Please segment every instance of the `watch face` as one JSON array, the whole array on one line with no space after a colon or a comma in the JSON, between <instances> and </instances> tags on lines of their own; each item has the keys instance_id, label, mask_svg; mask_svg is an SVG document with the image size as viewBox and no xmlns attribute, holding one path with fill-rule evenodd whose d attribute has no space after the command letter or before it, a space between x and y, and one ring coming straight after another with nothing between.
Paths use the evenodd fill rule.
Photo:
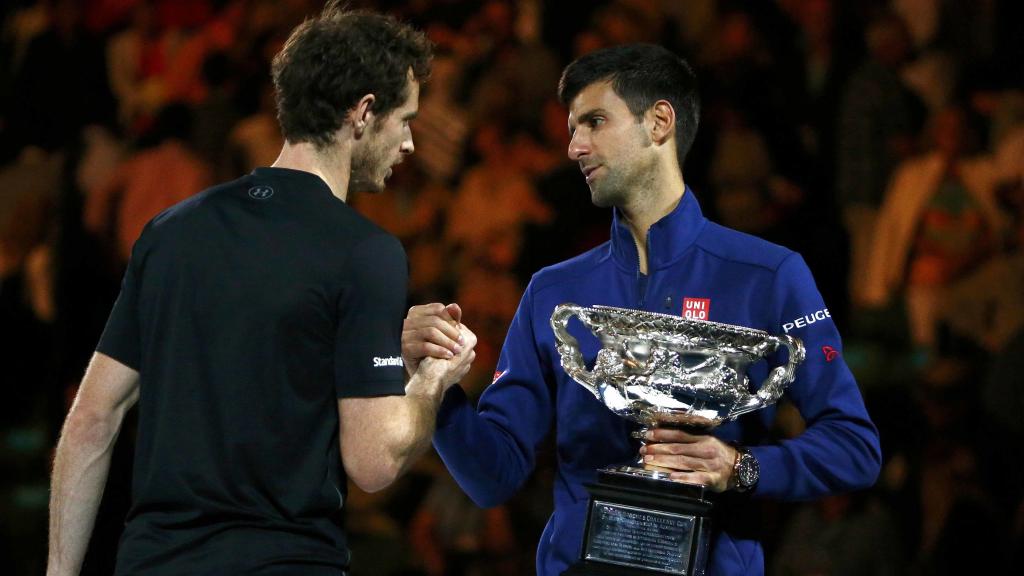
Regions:
<instances>
[{"instance_id":1,"label":"watch face","mask_svg":"<svg viewBox=\"0 0 1024 576\"><path fill-rule=\"evenodd\" d=\"M737 470L739 483L743 488L749 488L756 484L759 478L759 466L757 461L751 453L744 453L741 457Z\"/></svg>"}]
</instances>

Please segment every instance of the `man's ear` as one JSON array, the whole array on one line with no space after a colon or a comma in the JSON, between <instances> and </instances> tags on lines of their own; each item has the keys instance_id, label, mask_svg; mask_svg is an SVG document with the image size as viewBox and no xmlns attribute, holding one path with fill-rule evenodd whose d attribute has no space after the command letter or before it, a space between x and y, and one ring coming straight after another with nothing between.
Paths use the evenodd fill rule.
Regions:
<instances>
[{"instance_id":1,"label":"man's ear","mask_svg":"<svg viewBox=\"0 0 1024 576\"><path fill-rule=\"evenodd\" d=\"M348 114L349 118L353 125L353 132L356 139L360 138L366 129L373 121L375 117L373 110L373 105L376 97L372 94L365 94L357 103Z\"/></svg>"},{"instance_id":2,"label":"man's ear","mask_svg":"<svg viewBox=\"0 0 1024 576\"><path fill-rule=\"evenodd\" d=\"M650 125L650 136L653 141L659 144L663 143L670 138L674 136L675 132L676 115L673 106L666 100L658 100L648 111L646 115Z\"/></svg>"}]
</instances>

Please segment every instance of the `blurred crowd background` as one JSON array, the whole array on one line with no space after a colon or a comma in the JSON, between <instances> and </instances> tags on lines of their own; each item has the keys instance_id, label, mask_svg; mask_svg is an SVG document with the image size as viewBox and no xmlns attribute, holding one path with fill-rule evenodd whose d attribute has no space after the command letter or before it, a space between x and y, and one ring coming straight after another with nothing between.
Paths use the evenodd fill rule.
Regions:
<instances>
[{"instance_id":1,"label":"blurred crowd background","mask_svg":"<svg viewBox=\"0 0 1024 576\"><path fill-rule=\"evenodd\" d=\"M602 46L638 41L662 43L687 58L697 69L705 113L683 176L711 218L802 252L844 337L844 357L856 375L882 436L885 464L876 488L808 503L763 502L769 573L783 575L908 574L1019 574L1024 564L1024 11L1018 0L459 0L353 1L349 5L393 13L425 30L438 47L432 79L424 88L414 132L417 154L399 167L384 194L351 198L357 208L403 240L411 266L410 302L457 301L480 340L477 362L464 387L476 395L489 383L507 326L532 272L606 240L611 212L592 207L583 177L567 157L566 113L554 96L560 69L575 57ZM212 184L272 163L280 147L268 65L293 27L321 7L315 0L6 0L0 8L0 480L0 564L7 575L43 573L49 465L59 428L112 304L131 245L149 217ZM353 487L347 509L356 576L532 574L535 544L550 510L551 450L529 483L506 505L481 511L464 496L433 454L386 492L366 496ZM84 574L109 574L129 496L133 423L122 433ZM779 439L801 432L797 411L783 404L774 433Z\"/></svg>"}]
</instances>

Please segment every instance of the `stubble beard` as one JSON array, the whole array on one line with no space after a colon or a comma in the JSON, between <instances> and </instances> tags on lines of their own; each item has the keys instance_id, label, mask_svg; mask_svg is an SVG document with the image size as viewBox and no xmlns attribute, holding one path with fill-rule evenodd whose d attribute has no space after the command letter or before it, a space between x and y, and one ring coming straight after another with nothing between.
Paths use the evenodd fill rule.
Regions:
<instances>
[{"instance_id":1,"label":"stubble beard","mask_svg":"<svg viewBox=\"0 0 1024 576\"><path fill-rule=\"evenodd\" d=\"M349 187L351 191L359 192L378 193L383 192L385 185L385 177L388 167L383 149L372 147L363 154L352 158L351 174Z\"/></svg>"},{"instance_id":2,"label":"stubble beard","mask_svg":"<svg viewBox=\"0 0 1024 576\"><path fill-rule=\"evenodd\" d=\"M605 165L605 173L604 178L590 185L592 203L596 206L603 208L620 206L625 199L626 196L624 187L620 177Z\"/></svg>"},{"instance_id":3,"label":"stubble beard","mask_svg":"<svg viewBox=\"0 0 1024 576\"><path fill-rule=\"evenodd\" d=\"M624 208L633 199L646 195L654 184L657 159L642 153L652 145L652 141L643 130L642 125L638 122L636 126L635 143L637 155L632 158L623 158L616 170L604 163L605 175L590 185L592 202L595 206Z\"/></svg>"},{"instance_id":4,"label":"stubble beard","mask_svg":"<svg viewBox=\"0 0 1024 576\"><path fill-rule=\"evenodd\" d=\"M592 203L598 207L610 207L623 208L649 194L654 185L656 166L654 159L634 164L630 170L623 169L613 170L606 166L603 178L595 182L590 186Z\"/></svg>"}]
</instances>

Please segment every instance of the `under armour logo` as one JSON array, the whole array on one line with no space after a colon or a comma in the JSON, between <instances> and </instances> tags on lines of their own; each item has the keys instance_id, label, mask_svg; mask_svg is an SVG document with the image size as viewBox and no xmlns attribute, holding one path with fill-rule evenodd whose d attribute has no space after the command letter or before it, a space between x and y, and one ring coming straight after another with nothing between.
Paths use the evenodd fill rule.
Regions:
<instances>
[{"instance_id":1,"label":"under armour logo","mask_svg":"<svg viewBox=\"0 0 1024 576\"><path fill-rule=\"evenodd\" d=\"M273 196L274 192L273 188L266 186L254 186L248 190L248 193L251 198L259 200L264 200L268 199Z\"/></svg>"},{"instance_id":2,"label":"under armour logo","mask_svg":"<svg viewBox=\"0 0 1024 576\"><path fill-rule=\"evenodd\" d=\"M839 351L832 347L826 345L821 348L827 362L831 362L840 355Z\"/></svg>"}]
</instances>

